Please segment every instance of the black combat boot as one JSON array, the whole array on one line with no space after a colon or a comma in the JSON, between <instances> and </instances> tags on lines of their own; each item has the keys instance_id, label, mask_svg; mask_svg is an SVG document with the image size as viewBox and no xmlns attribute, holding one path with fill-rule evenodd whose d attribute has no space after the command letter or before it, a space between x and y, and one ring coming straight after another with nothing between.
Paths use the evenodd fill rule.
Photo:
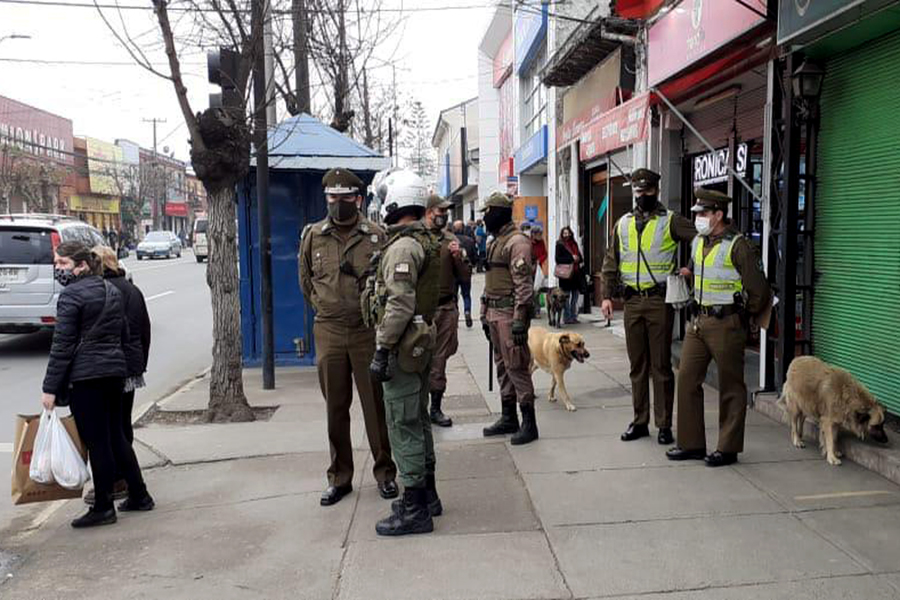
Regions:
<instances>
[{"instance_id":1,"label":"black combat boot","mask_svg":"<svg viewBox=\"0 0 900 600\"><path fill-rule=\"evenodd\" d=\"M510 400L501 400L502 413L500 418L492 425L483 429L483 433L484 437L488 437L509 434L516 434L519 430L519 423L516 408L516 399Z\"/></svg>"},{"instance_id":2,"label":"black combat boot","mask_svg":"<svg viewBox=\"0 0 900 600\"><path fill-rule=\"evenodd\" d=\"M387 517L376 524L376 534L383 536L397 536L422 533L429 533L433 531L433 521L427 504L427 490L423 487L407 487L404 491L402 503L398 511L394 511Z\"/></svg>"},{"instance_id":3,"label":"black combat boot","mask_svg":"<svg viewBox=\"0 0 900 600\"><path fill-rule=\"evenodd\" d=\"M444 390L433 390L430 392L431 398L430 419L432 423L441 427L448 427L452 426L452 420L443 413L441 409L442 398L444 394Z\"/></svg>"},{"instance_id":4,"label":"black combat boot","mask_svg":"<svg viewBox=\"0 0 900 600\"><path fill-rule=\"evenodd\" d=\"M428 505L428 509L432 517L437 517L442 515L443 510L442 503L436 491L435 475L433 473L426 476L426 494ZM403 506L404 498L393 501L391 506L393 513L398 514Z\"/></svg>"},{"instance_id":5,"label":"black combat boot","mask_svg":"<svg viewBox=\"0 0 900 600\"><path fill-rule=\"evenodd\" d=\"M527 403L522 403L520 407L522 414L522 423L521 427L517 433L513 435L510 441L512 445L523 445L539 439L539 434L536 422L535 411L533 402Z\"/></svg>"}]
</instances>

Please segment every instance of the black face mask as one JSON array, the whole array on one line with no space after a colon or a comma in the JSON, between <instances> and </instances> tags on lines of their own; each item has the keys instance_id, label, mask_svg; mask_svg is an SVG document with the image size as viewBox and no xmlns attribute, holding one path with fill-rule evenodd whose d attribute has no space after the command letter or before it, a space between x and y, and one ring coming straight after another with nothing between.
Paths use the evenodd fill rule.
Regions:
<instances>
[{"instance_id":1,"label":"black face mask","mask_svg":"<svg viewBox=\"0 0 900 600\"><path fill-rule=\"evenodd\" d=\"M512 209L493 206L484 214L484 222L485 226L490 233L495 234L499 232L507 223L511 222L512 216Z\"/></svg>"},{"instance_id":2,"label":"black face mask","mask_svg":"<svg viewBox=\"0 0 900 600\"><path fill-rule=\"evenodd\" d=\"M442 215L440 216L435 216L432 218L432 222L435 229L442 229L446 226L447 222L447 215Z\"/></svg>"},{"instance_id":3,"label":"black face mask","mask_svg":"<svg viewBox=\"0 0 900 600\"><path fill-rule=\"evenodd\" d=\"M54 270L54 277L57 282L64 287L76 280L79 276L74 273L73 269L58 269L58 268Z\"/></svg>"},{"instance_id":4,"label":"black face mask","mask_svg":"<svg viewBox=\"0 0 900 600\"><path fill-rule=\"evenodd\" d=\"M658 200L658 195L644 195L637 198L637 204L639 208L645 212L651 212L656 207Z\"/></svg>"},{"instance_id":5,"label":"black face mask","mask_svg":"<svg viewBox=\"0 0 900 600\"><path fill-rule=\"evenodd\" d=\"M352 220L357 215L358 211L356 204L352 202L342 200L328 204L328 214L331 219L338 223L346 223Z\"/></svg>"}]
</instances>

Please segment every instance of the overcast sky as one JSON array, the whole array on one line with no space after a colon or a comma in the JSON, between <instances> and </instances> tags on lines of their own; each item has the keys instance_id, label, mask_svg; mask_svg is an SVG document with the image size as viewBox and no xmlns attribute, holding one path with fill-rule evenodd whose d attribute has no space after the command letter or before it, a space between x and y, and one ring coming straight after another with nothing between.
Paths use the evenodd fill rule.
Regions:
<instances>
[{"instance_id":1,"label":"overcast sky","mask_svg":"<svg viewBox=\"0 0 900 600\"><path fill-rule=\"evenodd\" d=\"M57 114L72 119L76 136L89 136L109 141L125 137L145 147L152 147L152 126L142 119L158 118L167 120L158 126L159 148L168 145L178 158L188 160L187 135L171 83L155 76L135 65L93 8L53 7L8 4L0 0L0 38L10 34L30 34L31 40L7 40L0 42L0 94ZM425 104L432 126L440 110L477 95L477 46L490 18L489 0L407 0L403 5L409 8L395 61L399 86ZM215 90L206 81L205 55L198 52L181 58L193 109L198 112L208 106L207 94ZM152 11L123 11L130 34L151 45L160 39ZM469 6L461 10L422 11L416 9L447 6ZM387 82L391 76L391 68L380 67L375 74ZM151 4L146 0L121 0L121 4ZM163 54L150 55L165 69ZM118 20L116 12L106 11L110 18ZM403 0L388 0L399 7ZM85 0L62 0L77 3Z\"/></svg>"}]
</instances>

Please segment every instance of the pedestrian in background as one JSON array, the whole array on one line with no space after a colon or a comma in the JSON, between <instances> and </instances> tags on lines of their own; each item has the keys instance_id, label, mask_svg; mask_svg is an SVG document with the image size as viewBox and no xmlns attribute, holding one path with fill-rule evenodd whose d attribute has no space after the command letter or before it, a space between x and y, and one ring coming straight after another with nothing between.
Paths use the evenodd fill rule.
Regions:
<instances>
[{"instance_id":1,"label":"pedestrian in background","mask_svg":"<svg viewBox=\"0 0 900 600\"><path fill-rule=\"evenodd\" d=\"M393 499L400 494L395 481L396 468L392 459L381 386L370 375L368 367L375 350L375 330L363 323L359 299L365 285L372 256L384 245L386 239L383 231L360 213L364 183L349 170L337 168L327 172L322 181L329 215L323 220L307 227L302 231L299 264L300 286L305 299L315 310L314 335L317 353L316 358L320 387L326 403L327 424L331 463L327 471L328 486L319 500L322 506L334 505L351 492L354 469L350 414L354 380L362 408L368 440L373 459L373 472L381 498Z\"/></svg>"},{"instance_id":2,"label":"pedestrian in background","mask_svg":"<svg viewBox=\"0 0 900 600\"><path fill-rule=\"evenodd\" d=\"M85 243L73 241L60 244L54 253L54 276L63 288L58 300L57 314L49 360L43 384L42 405L51 411L57 403L70 405L80 437L87 447L95 489L95 502L88 512L70 523L75 529L116 523L117 517L113 501L113 489L118 468L128 484L128 498L119 505L120 511L148 511L154 509L154 501L147 492L136 457L123 429L122 392L128 369L124 347L129 344L130 336L124 308L124 298L117 288L100 277L101 269L100 260Z\"/></svg>"},{"instance_id":3,"label":"pedestrian in background","mask_svg":"<svg viewBox=\"0 0 900 600\"><path fill-rule=\"evenodd\" d=\"M564 319L566 324L574 324L578 323L577 315L579 294L583 286L583 261L580 249L570 227L564 226L561 231L555 250L555 259L556 265L571 265L568 277L559 277L559 287L569 295L566 303Z\"/></svg>"},{"instance_id":4,"label":"pedestrian in background","mask_svg":"<svg viewBox=\"0 0 900 600\"><path fill-rule=\"evenodd\" d=\"M461 280L457 281L458 290L463 299L465 320L467 328L471 328L473 324L471 312L472 308L471 289L471 269L477 261L477 248L475 240L472 236L468 235L467 231L463 226L463 222L459 220L454 222L453 227L453 231L457 238L460 246L464 251L464 258L468 264L470 275L465 281Z\"/></svg>"},{"instance_id":5,"label":"pedestrian in background","mask_svg":"<svg viewBox=\"0 0 900 600\"><path fill-rule=\"evenodd\" d=\"M486 257L486 251L488 235L483 220L479 219L476 225L475 236L478 252L478 257L476 266L478 274L484 272Z\"/></svg>"},{"instance_id":6,"label":"pedestrian in background","mask_svg":"<svg viewBox=\"0 0 900 600\"><path fill-rule=\"evenodd\" d=\"M534 280L534 317L540 317L540 296L545 286L548 273L547 258L548 260L548 251L541 226L537 225L532 228L532 256L535 273Z\"/></svg>"}]
</instances>

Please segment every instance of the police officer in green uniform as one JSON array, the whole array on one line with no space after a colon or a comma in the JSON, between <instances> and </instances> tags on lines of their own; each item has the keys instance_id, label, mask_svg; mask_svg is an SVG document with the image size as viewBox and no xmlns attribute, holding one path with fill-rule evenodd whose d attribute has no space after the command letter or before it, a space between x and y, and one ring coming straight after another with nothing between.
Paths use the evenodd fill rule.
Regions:
<instances>
[{"instance_id":1,"label":"police officer in green uniform","mask_svg":"<svg viewBox=\"0 0 900 600\"><path fill-rule=\"evenodd\" d=\"M438 283L440 271L440 241L425 226L422 220L426 208L427 189L422 179L410 171L394 171L376 178L376 192L382 200L384 222L388 225L388 241L376 265L376 273L370 280L362 305L364 319L376 321L376 351L370 366L372 375L383 383L388 429L395 458L404 488L403 498L393 504L391 514L376 524L378 535L392 536L433 532L433 517L443 512L435 484L435 451L428 408L429 374L435 343L434 315L437 308Z\"/></svg>"},{"instance_id":2,"label":"police officer in green uniform","mask_svg":"<svg viewBox=\"0 0 900 600\"><path fill-rule=\"evenodd\" d=\"M306 300L316 311L314 331L319 382L327 407L327 423L331 460L327 473L329 484L320 501L323 506L332 506L351 491L354 471L350 419L354 380L362 409L369 443L374 462L373 470L380 494L385 499L396 498L400 492L395 481L396 473L386 426L381 386L371 378L367 368L375 350L375 332L373 327L364 325L359 309L359 299L366 280L371 258L382 246L386 239L382 230L359 213L364 183L348 169L337 168L329 171L322 179L328 207L328 217L304 229L298 258L300 286Z\"/></svg>"},{"instance_id":3,"label":"police officer in green uniform","mask_svg":"<svg viewBox=\"0 0 900 600\"><path fill-rule=\"evenodd\" d=\"M612 297L621 288L625 301L624 321L627 352L630 360L634 418L620 438L625 442L649 436L650 402L650 381L652 373L654 416L659 445L673 443L672 424L675 384L671 363L671 356L674 309L665 303L667 276L675 272L678 243L692 240L697 232L690 220L665 208L658 200L660 174L642 167L632 172L631 183L635 201L635 209L621 217L615 226L613 243L609 247L602 267L604 299L600 308L608 320L613 314Z\"/></svg>"},{"instance_id":4,"label":"police officer in green uniform","mask_svg":"<svg viewBox=\"0 0 900 600\"><path fill-rule=\"evenodd\" d=\"M527 444L539 438L534 407L535 397L530 367L531 355L527 340L533 306L533 272L532 245L530 239L524 235L512 220L513 200L504 194L497 191L487 199L483 209L486 228L495 237L487 249L487 271L481 305L481 321L486 337L492 344L501 397L501 417L493 424L483 429L484 437L513 434L510 441L513 445ZM516 409L517 403L522 414L522 422L520 428Z\"/></svg>"},{"instance_id":5,"label":"police officer in green uniform","mask_svg":"<svg viewBox=\"0 0 900 600\"><path fill-rule=\"evenodd\" d=\"M683 345L678 380L677 446L666 453L670 460L705 460L707 466L715 467L733 464L743 449L745 421L747 406L747 391L744 380L744 353L750 318L758 316L767 308L772 296L756 248L731 223L727 216L730 197L717 191L700 188L695 191L696 203L692 210L696 215L697 236L692 245L692 267L681 271L684 276L693 276L693 314ZM703 384L711 360L716 361L719 389L719 433L717 450L706 455Z\"/></svg>"}]
</instances>

